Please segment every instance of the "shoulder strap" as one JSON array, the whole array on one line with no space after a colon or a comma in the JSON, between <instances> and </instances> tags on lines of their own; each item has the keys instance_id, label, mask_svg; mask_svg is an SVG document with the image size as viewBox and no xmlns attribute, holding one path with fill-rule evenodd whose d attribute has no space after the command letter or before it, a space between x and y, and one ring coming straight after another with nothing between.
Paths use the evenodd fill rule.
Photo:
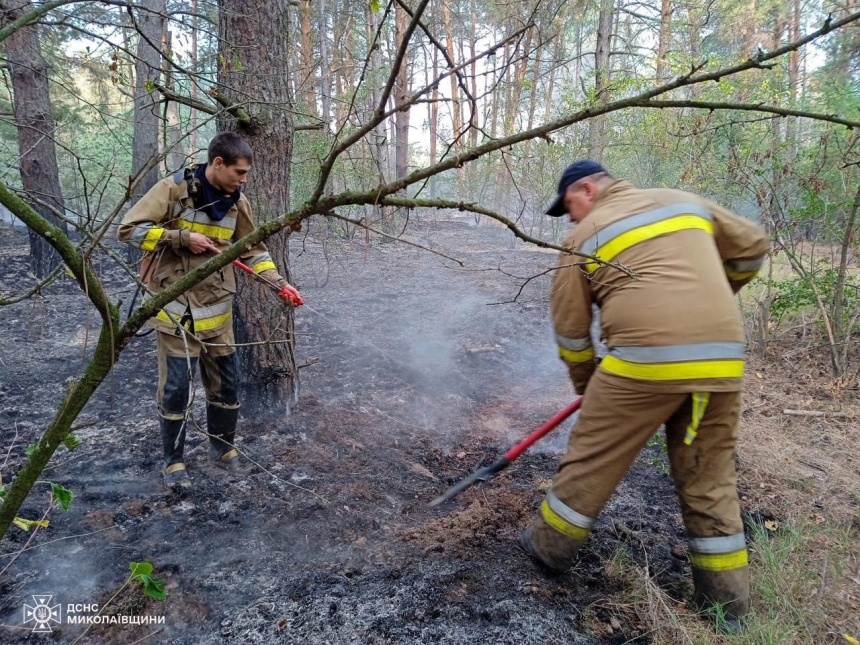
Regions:
<instances>
[{"instance_id":1,"label":"shoulder strap","mask_svg":"<svg viewBox=\"0 0 860 645\"><path fill-rule=\"evenodd\" d=\"M197 190L196 183L194 177L194 171L193 167L186 167L178 170L173 177L175 184L178 186L185 182L187 191L186 195L192 199L192 202ZM177 198L174 203L172 215L174 219L183 211L184 205L181 199Z\"/></svg>"}]
</instances>

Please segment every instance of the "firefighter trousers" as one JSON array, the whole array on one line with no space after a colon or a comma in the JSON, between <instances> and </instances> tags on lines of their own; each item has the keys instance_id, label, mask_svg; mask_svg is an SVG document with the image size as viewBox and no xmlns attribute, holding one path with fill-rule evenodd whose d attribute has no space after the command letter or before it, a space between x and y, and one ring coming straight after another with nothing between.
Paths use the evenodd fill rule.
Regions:
<instances>
[{"instance_id":1,"label":"firefighter trousers","mask_svg":"<svg viewBox=\"0 0 860 645\"><path fill-rule=\"evenodd\" d=\"M207 404L228 409L235 409L239 407L237 388L237 363L234 342L233 329L229 329L223 333L206 341L207 345L205 351L199 342L188 335L185 340L174 334L157 331L158 380L157 401L160 417L171 420L182 419L189 400L189 389L199 362L202 382L206 392Z\"/></svg>"},{"instance_id":2,"label":"firefighter trousers","mask_svg":"<svg viewBox=\"0 0 860 645\"><path fill-rule=\"evenodd\" d=\"M568 448L528 535L530 551L552 569L567 569L587 536L597 516L642 449L661 424L665 423L669 461L687 533L697 601L704 606L717 603L728 606L726 613L745 614L749 601L747 555L736 484L735 456L741 392L687 393L646 393L624 388L623 380L598 369L590 380L579 417L571 432Z\"/></svg>"}]
</instances>

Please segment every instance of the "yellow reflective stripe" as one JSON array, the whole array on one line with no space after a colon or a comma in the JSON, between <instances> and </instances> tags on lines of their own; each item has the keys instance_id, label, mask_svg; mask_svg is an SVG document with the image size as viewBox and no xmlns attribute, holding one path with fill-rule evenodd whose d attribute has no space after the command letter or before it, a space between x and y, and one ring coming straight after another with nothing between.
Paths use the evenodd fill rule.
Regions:
<instances>
[{"instance_id":1,"label":"yellow reflective stripe","mask_svg":"<svg viewBox=\"0 0 860 645\"><path fill-rule=\"evenodd\" d=\"M212 330L230 321L231 317L231 311L230 312L207 318L193 320L194 330L196 332ZM168 315L165 311L161 310L156 316L157 319L169 324L177 324ZM190 329L190 322L187 322L182 326L186 329ZM174 314L173 314L177 321L182 317Z\"/></svg>"},{"instance_id":2,"label":"yellow reflective stripe","mask_svg":"<svg viewBox=\"0 0 860 645\"><path fill-rule=\"evenodd\" d=\"M692 417L691 422L687 427L684 441L685 445L691 445L697 435L697 431L701 421L704 416L710 397L710 393L706 392L697 392L692 394Z\"/></svg>"},{"instance_id":3,"label":"yellow reflective stripe","mask_svg":"<svg viewBox=\"0 0 860 645\"><path fill-rule=\"evenodd\" d=\"M567 362L572 363L577 363L586 362L593 359L595 355L594 348L592 347L579 351L572 350L559 346L558 351L561 358Z\"/></svg>"},{"instance_id":4,"label":"yellow reflective stripe","mask_svg":"<svg viewBox=\"0 0 860 645\"><path fill-rule=\"evenodd\" d=\"M713 223L697 215L680 215L630 230L615 237L599 247L593 255L604 261L610 261L621 252L639 243L659 236L684 230L703 230L713 235ZM600 265L592 261L586 263L585 267L588 272L592 272L598 269Z\"/></svg>"},{"instance_id":5,"label":"yellow reflective stripe","mask_svg":"<svg viewBox=\"0 0 860 645\"><path fill-rule=\"evenodd\" d=\"M759 270L750 271L746 272L738 272L734 271L727 266L724 266L727 277L732 281L741 281L751 279L758 275Z\"/></svg>"},{"instance_id":6,"label":"yellow reflective stripe","mask_svg":"<svg viewBox=\"0 0 860 645\"><path fill-rule=\"evenodd\" d=\"M700 569L704 569L714 571L724 571L736 569L748 566L748 554L746 548L735 552L720 554L704 554L691 552L689 555L691 565Z\"/></svg>"},{"instance_id":7,"label":"yellow reflective stripe","mask_svg":"<svg viewBox=\"0 0 860 645\"><path fill-rule=\"evenodd\" d=\"M660 381L717 378L739 378L743 376L744 368L744 360L718 360L679 362L655 364L641 364L625 361L609 354L601 362L601 367L608 372L622 376L641 380Z\"/></svg>"},{"instance_id":8,"label":"yellow reflective stripe","mask_svg":"<svg viewBox=\"0 0 860 645\"><path fill-rule=\"evenodd\" d=\"M227 312L227 313L212 317L199 320L194 319L194 326L195 332L206 331L216 328L228 322L231 318L231 312Z\"/></svg>"},{"instance_id":9,"label":"yellow reflective stripe","mask_svg":"<svg viewBox=\"0 0 860 645\"><path fill-rule=\"evenodd\" d=\"M141 249L146 252L155 250L157 244L165 230L164 228L152 227L149 230L140 246Z\"/></svg>"},{"instance_id":10,"label":"yellow reflective stripe","mask_svg":"<svg viewBox=\"0 0 860 645\"><path fill-rule=\"evenodd\" d=\"M253 269L255 273L260 273L264 271L271 270L276 270L276 266L273 261L269 260L265 260L253 265Z\"/></svg>"},{"instance_id":11,"label":"yellow reflective stripe","mask_svg":"<svg viewBox=\"0 0 860 645\"><path fill-rule=\"evenodd\" d=\"M179 315L175 313L172 314L175 320L172 320L166 311L160 310L155 317L159 320L169 324L176 324L181 318L181 314ZM186 329L190 329L190 321L189 321L182 325Z\"/></svg>"},{"instance_id":12,"label":"yellow reflective stripe","mask_svg":"<svg viewBox=\"0 0 860 645\"><path fill-rule=\"evenodd\" d=\"M178 223L179 228L188 229L193 232L199 233L214 238L228 240L232 238L234 233L233 229L218 226L202 224L197 222L193 222L186 219L180 219Z\"/></svg>"},{"instance_id":13,"label":"yellow reflective stripe","mask_svg":"<svg viewBox=\"0 0 860 645\"><path fill-rule=\"evenodd\" d=\"M587 538L590 530L573 525L566 521L551 508L546 498L542 503L540 508L542 517L551 527L573 539L582 540Z\"/></svg>"}]
</instances>

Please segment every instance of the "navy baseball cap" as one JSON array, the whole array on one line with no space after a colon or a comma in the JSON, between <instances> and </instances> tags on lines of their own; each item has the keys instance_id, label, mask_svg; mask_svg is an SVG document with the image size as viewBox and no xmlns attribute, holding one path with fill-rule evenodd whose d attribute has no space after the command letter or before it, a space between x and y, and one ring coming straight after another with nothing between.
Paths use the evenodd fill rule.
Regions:
<instances>
[{"instance_id":1,"label":"navy baseball cap","mask_svg":"<svg viewBox=\"0 0 860 645\"><path fill-rule=\"evenodd\" d=\"M565 215L567 212L564 206L564 194L569 186L579 180L592 175L606 171L600 164L594 161L586 159L575 162L569 165L564 171L558 185L558 194L546 212L546 214L556 218Z\"/></svg>"}]
</instances>

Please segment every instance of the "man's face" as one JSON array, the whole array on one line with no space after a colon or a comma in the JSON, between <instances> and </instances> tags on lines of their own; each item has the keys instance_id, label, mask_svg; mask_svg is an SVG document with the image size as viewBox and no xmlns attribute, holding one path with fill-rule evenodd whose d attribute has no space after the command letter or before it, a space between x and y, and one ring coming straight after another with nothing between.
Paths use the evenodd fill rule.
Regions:
<instances>
[{"instance_id":1,"label":"man's face","mask_svg":"<svg viewBox=\"0 0 860 645\"><path fill-rule=\"evenodd\" d=\"M243 186L247 181L251 165L247 159L240 158L235 164L227 165L221 157L216 157L211 164L214 178L213 185L226 194L231 194Z\"/></svg>"},{"instance_id":2,"label":"man's face","mask_svg":"<svg viewBox=\"0 0 860 645\"><path fill-rule=\"evenodd\" d=\"M567 187L564 198L564 206L568 213L569 218L571 222L581 222L590 212L598 193L597 185L587 177L574 183Z\"/></svg>"}]
</instances>

